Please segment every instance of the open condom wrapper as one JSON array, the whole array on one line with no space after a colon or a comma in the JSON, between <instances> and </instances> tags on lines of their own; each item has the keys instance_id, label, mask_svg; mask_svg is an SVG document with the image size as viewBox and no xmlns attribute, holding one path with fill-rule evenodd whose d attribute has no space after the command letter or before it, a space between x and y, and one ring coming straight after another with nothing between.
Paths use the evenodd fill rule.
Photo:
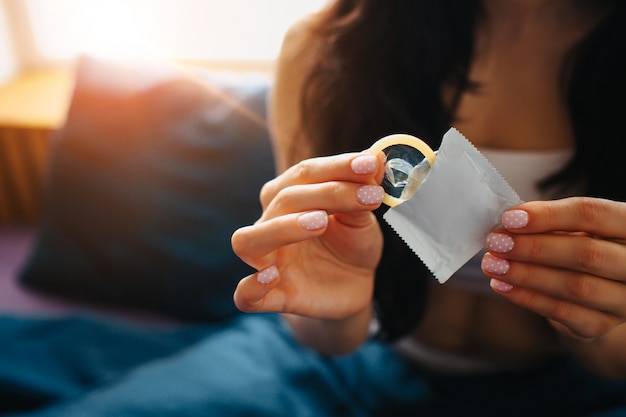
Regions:
<instances>
[{"instance_id":1,"label":"open condom wrapper","mask_svg":"<svg viewBox=\"0 0 626 417\"><path fill-rule=\"evenodd\" d=\"M406 243L421 259L440 283L444 283L460 268L483 248L487 234L500 224L501 215L507 209L522 202L519 196L481 153L456 129L451 128L444 136L433 163L431 154L430 168L426 172L422 164L415 169L420 183L410 185L417 190L411 197L402 202L392 198L394 202L383 217Z\"/></svg>"}]
</instances>

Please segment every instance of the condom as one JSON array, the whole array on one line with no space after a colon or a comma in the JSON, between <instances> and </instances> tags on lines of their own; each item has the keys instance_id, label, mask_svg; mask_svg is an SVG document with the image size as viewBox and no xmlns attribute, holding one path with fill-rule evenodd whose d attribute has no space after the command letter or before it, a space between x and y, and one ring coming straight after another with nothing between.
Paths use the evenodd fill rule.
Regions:
<instances>
[{"instance_id":1,"label":"condom","mask_svg":"<svg viewBox=\"0 0 626 417\"><path fill-rule=\"evenodd\" d=\"M384 204L394 207L411 198L419 186L425 179L437 155L425 142L418 138L407 134L393 134L378 140L368 149L369 153L376 155L381 152L385 153L386 158L385 167L385 174L382 185L385 191Z\"/></svg>"},{"instance_id":2,"label":"condom","mask_svg":"<svg viewBox=\"0 0 626 417\"><path fill-rule=\"evenodd\" d=\"M487 234L500 224L501 214L509 208L522 202L515 191L480 152L457 130L452 128L444 136L439 149L436 153L420 140L407 135L387 137L374 144L368 151L374 153L384 151L387 156L385 177L390 184L405 186L398 198L389 194L384 201L391 208L382 216L424 263L440 283L444 283L459 269L483 248ZM399 145L411 148L423 155L422 160L407 156L406 149L393 156L388 149Z\"/></svg>"}]
</instances>

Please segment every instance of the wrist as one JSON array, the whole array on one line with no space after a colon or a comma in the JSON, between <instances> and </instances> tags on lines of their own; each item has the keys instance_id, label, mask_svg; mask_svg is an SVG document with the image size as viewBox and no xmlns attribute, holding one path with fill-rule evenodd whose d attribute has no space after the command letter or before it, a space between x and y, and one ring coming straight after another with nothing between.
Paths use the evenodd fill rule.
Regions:
<instances>
[{"instance_id":1,"label":"wrist","mask_svg":"<svg viewBox=\"0 0 626 417\"><path fill-rule=\"evenodd\" d=\"M366 308L350 316L341 319L319 318L314 318L290 314L283 314L283 316L289 324L296 339L299 343L312 348L325 355L341 355L350 353L356 350L369 338L370 332L370 326L372 318L372 308L369 304Z\"/></svg>"}]
</instances>

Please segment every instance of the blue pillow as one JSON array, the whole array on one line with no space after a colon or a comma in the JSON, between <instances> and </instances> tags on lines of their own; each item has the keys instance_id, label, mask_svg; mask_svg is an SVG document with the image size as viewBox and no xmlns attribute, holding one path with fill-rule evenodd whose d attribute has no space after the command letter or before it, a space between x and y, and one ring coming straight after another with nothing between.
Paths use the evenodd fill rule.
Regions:
<instances>
[{"instance_id":1,"label":"blue pillow","mask_svg":"<svg viewBox=\"0 0 626 417\"><path fill-rule=\"evenodd\" d=\"M254 222L261 213L258 193L263 183L274 176L272 152L266 124L266 96L269 86L268 76L250 74L226 76L203 69L155 64L147 65L114 63L84 57L78 64L75 88L66 124L53 143L44 200L43 215L36 244L20 276L21 282L30 288L106 305L144 309L187 320L218 320L237 313L231 296L239 279L253 271L231 251L230 236L236 228Z\"/></svg>"}]
</instances>

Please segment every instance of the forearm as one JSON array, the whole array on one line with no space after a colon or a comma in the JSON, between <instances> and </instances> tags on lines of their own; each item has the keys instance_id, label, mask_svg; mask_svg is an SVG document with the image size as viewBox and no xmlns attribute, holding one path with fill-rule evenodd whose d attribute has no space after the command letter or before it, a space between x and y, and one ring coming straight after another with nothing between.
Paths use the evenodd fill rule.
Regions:
<instances>
[{"instance_id":1,"label":"forearm","mask_svg":"<svg viewBox=\"0 0 626 417\"><path fill-rule=\"evenodd\" d=\"M626 379L626 323L620 326L615 328L607 334L591 342L569 342L571 350L583 365L595 373L612 378Z\"/></svg>"},{"instance_id":2,"label":"forearm","mask_svg":"<svg viewBox=\"0 0 626 417\"><path fill-rule=\"evenodd\" d=\"M319 319L287 314L282 315L292 328L295 338L302 344L312 348L325 355L339 355L351 353L364 343L369 335L369 331L372 318L372 309L371 306L352 316L342 319Z\"/></svg>"}]
</instances>

